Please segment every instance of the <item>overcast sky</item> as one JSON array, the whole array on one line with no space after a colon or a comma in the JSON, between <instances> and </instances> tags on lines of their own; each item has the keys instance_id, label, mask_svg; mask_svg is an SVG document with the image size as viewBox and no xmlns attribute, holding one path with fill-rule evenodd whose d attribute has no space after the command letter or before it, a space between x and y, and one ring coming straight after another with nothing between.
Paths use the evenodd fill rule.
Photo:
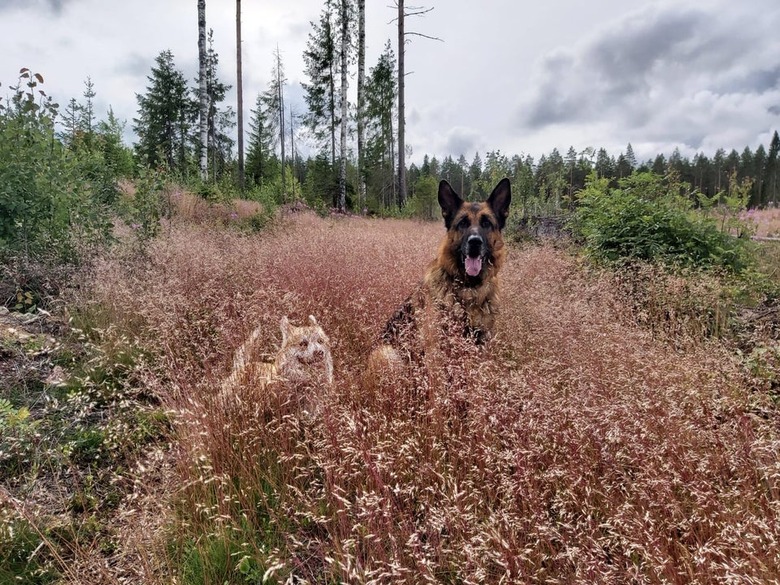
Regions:
<instances>
[{"instance_id":1,"label":"overcast sky","mask_svg":"<svg viewBox=\"0 0 780 585\"><path fill-rule=\"evenodd\" d=\"M442 38L443 43L415 37L407 47L407 142L417 163L425 153L442 157L499 149L508 154L542 155L554 149L604 147L615 156L630 142L640 160L678 148L686 155L766 145L780 124L780 8L779 0L704 0L693 3L679 0L546 0L539 2L504 0L422 0L414 3L435 8L423 18L408 20L407 29ZM6 93L22 66L44 75L46 91L64 105L72 96L81 99L87 75L95 84L97 112L102 118L109 104L130 129L137 110L136 93L144 92L153 61L162 50L171 49L177 66L190 81L197 76L197 0L0 0L0 92ZM245 117L258 92L268 87L274 49L279 45L289 81L288 102L302 112L303 52L312 21L317 20L325 0L242 0ZM235 75L235 0L207 0L207 26L213 29L222 80L231 84ZM367 68L374 65L387 39L397 43L390 0L367 0ZM234 91L227 97L234 105Z\"/></svg>"}]
</instances>

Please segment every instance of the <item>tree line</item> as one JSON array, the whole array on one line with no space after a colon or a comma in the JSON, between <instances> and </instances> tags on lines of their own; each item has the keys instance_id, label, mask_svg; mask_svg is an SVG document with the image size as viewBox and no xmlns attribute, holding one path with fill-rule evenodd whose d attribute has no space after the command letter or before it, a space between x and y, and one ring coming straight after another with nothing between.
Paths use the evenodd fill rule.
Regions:
<instances>
[{"instance_id":1,"label":"tree line","mask_svg":"<svg viewBox=\"0 0 780 585\"><path fill-rule=\"evenodd\" d=\"M170 51L162 52L153 67L146 93L138 96L139 114L134 126L139 139L134 152L151 167L161 163L185 177L193 176L200 160L200 176L223 186L246 184L250 198L253 192L282 203L300 197L319 207L383 212L406 207L409 197L429 197L429 184L419 180L428 176L447 179L463 192L481 195L486 185L502 176L513 177L516 192L528 206L551 211L572 205L590 173L617 180L637 171L648 170L662 174L671 169L695 189L709 196L729 189L729 177L752 181L750 205L763 206L778 202L777 160L780 143L774 138L768 147L727 152L719 149L712 157L699 153L691 159L682 156L679 151L638 162L630 144L616 158L602 148L578 151L571 147L564 155L556 149L536 159L526 155L506 155L496 151L486 153L483 161L478 152L468 163L465 154L440 160L427 156L420 166L403 163L405 153L401 53L397 55L389 38L376 63L365 72L365 0L325 0L318 19L312 23L303 57L306 80L303 84L306 112L295 112L285 101L287 81L279 47L274 51L268 86L255 97L249 118L245 166L236 162L229 131L235 126L235 114L230 106L222 106L228 86L217 80L218 57L212 48L213 32L208 33L208 48L203 49L205 18L199 18L201 66L199 90L188 90L183 75L176 70ZM405 17L426 15L430 8L406 9L401 1L395 3L399 33L397 47L403 48L408 35L430 36L404 29ZM357 104L349 103L348 90L355 63L357 67ZM300 144L306 142L315 153L302 158ZM196 118L208 112L207 119L196 126ZM206 2L199 0L199 17ZM239 162L245 155L239 145ZM244 130L239 127L239 143Z\"/></svg>"},{"instance_id":2,"label":"tree line","mask_svg":"<svg viewBox=\"0 0 780 585\"><path fill-rule=\"evenodd\" d=\"M551 213L575 206L577 193L583 189L589 176L594 173L599 178L608 179L614 183L635 173L651 172L663 176L672 172L683 183L689 185L692 194L699 193L709 198L722 194L731 195L734 190L747 188L749 192L748 207L777 206L780 202L780 135L775 131L768 146L760 145L754 151L747 145L742 151L718 149L712 157L699 152L691 158L683 156L677 147L670 155L660 154L646 161L638 161L630 144L617 156L610 155L605 148L588 148L579 152L571 146L563 156L557 148L537 159L529 155L506 155L498 151L488 151L483 159L477 152L470 163L463 154L456 159L448 155L440 161L435 157L425 156L420 166L412 165L409 170L410 181L413 186L423 177L429 176L447 180L463 193L486 196L494 182L505 176L513 178L513 189L517 197L530 212Z\"/></svg>"}]
</instances>

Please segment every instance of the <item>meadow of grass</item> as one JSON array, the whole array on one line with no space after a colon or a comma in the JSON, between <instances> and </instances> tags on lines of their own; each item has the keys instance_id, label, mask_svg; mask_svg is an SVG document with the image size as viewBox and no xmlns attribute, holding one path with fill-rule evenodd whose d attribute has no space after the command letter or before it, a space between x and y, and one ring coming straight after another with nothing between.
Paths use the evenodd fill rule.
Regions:
<instances>
[{"instance_id":1,"label":"meadow of grass","mask_svg":"<svg viewBox=\"0 0 780 585\"><path fill-rule=\"evenodd\" d=\"M758 237L770 237L775 238L780 237L780 209L772 207L762 209L751 209L743 211L740 215L740 219L747 221L755 226L755 235Z\"/></svg>"},{"instance_id":2,"label":"meadow of grass","mask_svg":"<svg viewBox=\"0 0 780 585\"><path fill-rule=\"evenodd\" d=\"M95 298L118 326L140 340L156 358L145 382L175 412L174 471L156 499L158 510L167 509L164 525L144 546L151 559L143 576L148 582L166 582L173 573L181 583L329 582L372 583L767 583L780 581L780 428L774 403L725 343L701 337L674 344L640 322L634 302L610 274L586 270L572 255L543 244L511 249L502 277L503 308L495 339L480 350L459 339L445 340L411 370L378 380L364 367L386 319L417 284L443 233L443 226L406 221L316 217L303 213L254 236L178 222L150 244L143 258L114 256L103 261L96 272ZM218 397L219 384L230 368L233 351L256 326L265 325L264 341L270 358L279 342L278 320L285 314L299 323L313 313L331 338L336 382L321 392L322 412L314 421L298 411L294 386L244 388L234 404Z\"/></svg>"}]
</instances>

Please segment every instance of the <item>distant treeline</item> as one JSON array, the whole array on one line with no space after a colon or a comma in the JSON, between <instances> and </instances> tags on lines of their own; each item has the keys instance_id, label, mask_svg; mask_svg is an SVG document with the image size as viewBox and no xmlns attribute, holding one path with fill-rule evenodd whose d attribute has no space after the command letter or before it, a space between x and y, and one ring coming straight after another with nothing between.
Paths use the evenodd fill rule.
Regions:
<instances>
[{"instance_id":1,"label":"distant treeline","mask_svg":"<svg viewBox=\"0 0 780 585\"><path fill-rule=\"evenodd\" d=\"M642 162L637 161L630 143L618 157L611 156L605 149L587 149L578 153L572 146L563 156L557 149L535 161L532 156L506 155L498 151L489 151L483 159L478 152L470 163L463 155L456 159L449 155L442 160L426 155L420 167L412 164L409 170L409 181L414 195L414 187L422 177L430 176L448 181L461 193L485 196L494 182L505 175L513 180L513 191L516 197L524 202L549 209L574 206L577 193L584 188L587 177L594 172L601 178L616 180L627 177L636 172L652 172L661 176L672 172L693 191L712 197L720 193L729 194L734 185L743 185L746 180L750 183L749 207L763 207L780 203L780 184L778 180L778 158L780 154L780 137L776 130L767 149L762 144L754 151L747 146L740 154L736 149L730 152L720 149L711 157L698 152L692 159L682 156L678 148L669 156L658 154L655 158Z\"/></svg>"}]
</instances>

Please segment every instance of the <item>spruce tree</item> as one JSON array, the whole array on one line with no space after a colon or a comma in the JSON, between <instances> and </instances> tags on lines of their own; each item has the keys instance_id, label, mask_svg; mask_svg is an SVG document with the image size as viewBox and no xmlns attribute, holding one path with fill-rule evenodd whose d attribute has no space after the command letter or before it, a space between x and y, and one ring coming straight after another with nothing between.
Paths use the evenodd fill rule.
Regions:
<instances>
[{"instance_id":1,"label":"spruce tree","mask_svg":"<svg viewBox=\"0 0 780 585\"><path fill-rule=\"evenodd\" d=\"M394 125L397 90L395 74L395 58L389 39L375 67L371 68L366 85L365 100L366 149L365 162L366 170L373 188L381 194L382 205L397 205L396 184L394 176L395 154L395 140Z\"/></svg>"},{"instance_id":2,"label":"spruce tree","mask_svg":"<svg viewBox=\"0 0 780 585\"><path fill-rule=\"evenodd\" d=\"M336 81L336 74L339 68L337 47L334 26L335 18L330 0L326 0L319 22L312 24L312 28L304 55L305 71L310 83L303 83L304 97L308 110L304 122L320 145L326 148L330 146L330 161L333 168L336 163L336 129L340 122Z\"/></svg>"},{"instance_id":3,"label":"spruce tree","mask_svg":"<svg viewBox=\"0 0 780 585\"><path fill-rule=\"evenodd\" d=\"M766 195L765 199L766 203L770 203L776 205L778 201L778 190L780 187L778 174L780 163L780 137L777 131L775 131L771 140L766 162L765 166L764 183L766 191Z\"/></svg>"},{"instance_id":4,"label":"spruce tree","mask_svg":"<svg viewBox=\"0 0 780 585\"><path fill-rule=\"evenodd\" d=\"M190 98L186 81L182 73L175 67L173 54L169 49L160 53L155 60L146 90L146 94L136 94L139 107L133 128L139 139L136 145L136 152L146 163L153 167L166 165L173 171L184 173L189 153L188 143L197 108Z\"/></svg>"},{"instance_id":5,"label":"spruce tree","mask_svg":"<svg viewBox=\"0 0 780 585\"><path fill-rule=\"evenodd\" d=\"M254 185L261 185L275 175L278 163L275 159L274 153L275 135L271 128L264 98L262 94L258 94L254 110L250 110L250 129L248 137L248 142L246 164L246 173Z\"/></svg>"},{"instance_id":6,"label":"spruce tree","mask_svg":"<svg viewBox=\"0 0 780 585\"><path fill-rule=\"evenodd\" d=\"M209 30L205 63L206 116L206 134L207 160L210 164L214 178L218 180L225 170L227 163L231 159L234 142L230 135L229 131L236 126L234 110L229 106L223 109L219 106L224 102L227 93L232 87L220 81L217 72L219 61L219 57L213 47L213 30Z\"/></svg>"}]
</instances>

